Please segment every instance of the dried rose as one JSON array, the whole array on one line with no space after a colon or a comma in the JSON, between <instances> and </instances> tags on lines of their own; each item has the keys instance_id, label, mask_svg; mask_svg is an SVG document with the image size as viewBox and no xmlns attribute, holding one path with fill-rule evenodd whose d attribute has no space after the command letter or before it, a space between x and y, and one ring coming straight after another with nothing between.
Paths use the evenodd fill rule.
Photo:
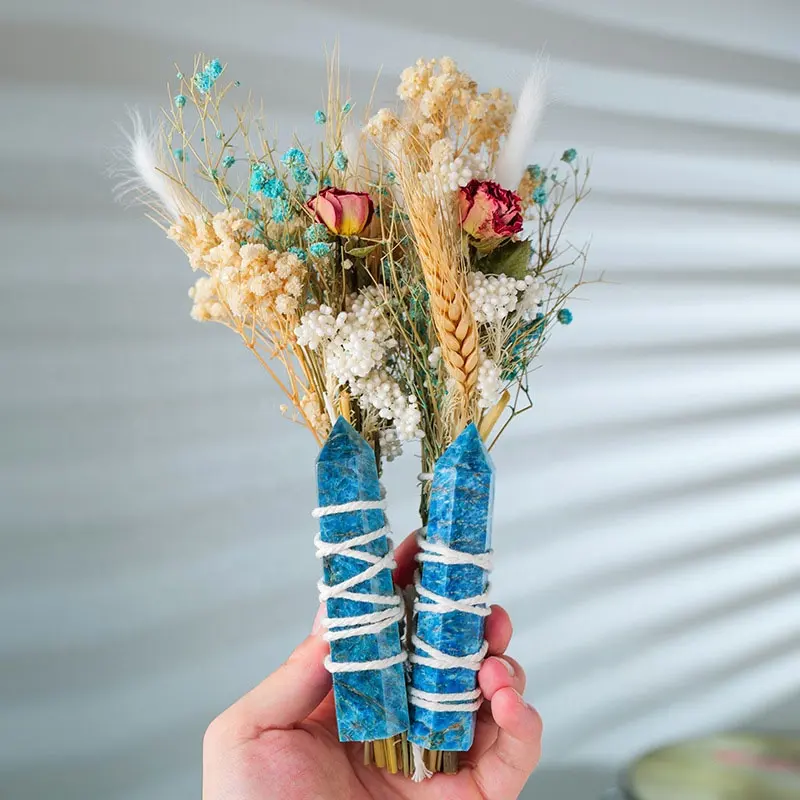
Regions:
<instances>
[{"instance_id":1,"label":"dried rose","mask_svg":"<svg viewBox=\"0 0 800 800\"><path fill-rule=\"evenodd\" d=\"M490 181L480 181L473 179L459 192L459 207L462 230L479 244L484 243L492 247L522 231L523 221L520 197L512 191L504 189L497 183Z\"/></svg>"},{"instance_id":2,"label":"dried rose","mask_svg":"<svg viewBox=\"0 0 800 800\"><path fill-rule=\"evenodd\" d=\"M357 235L363 231L371 221L374 209L373 201L367 193L361 192L351 192L333 187L325 189L308 201L308 205L315 214L316 219L324 224L332 232L338 235L347 236Z\"/></svg>"}]
</instances>

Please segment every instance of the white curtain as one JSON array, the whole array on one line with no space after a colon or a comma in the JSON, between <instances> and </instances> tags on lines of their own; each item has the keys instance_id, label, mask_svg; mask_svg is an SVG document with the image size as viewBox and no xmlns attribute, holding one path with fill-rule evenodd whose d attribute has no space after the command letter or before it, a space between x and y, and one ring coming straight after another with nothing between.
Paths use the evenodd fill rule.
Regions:
<instances>
[{"instance_id":1,"label":"white curtain","mask_svg":"<svg viewBox=\"0 0 800 800\"><path fill-rule=\"evenodd\" d=\"M380 66L379 99L390 100L397 72L419 56L452 55L484 85L516 87L542 48L550 57L553 100L531 160L547 161L570 146L593 158L593 192L570 230L574 242L591 239L590 276L604 280L580 290L571 327L558 329L533 378L535 407L518 421L494 452L498 473L493 590L516 619L513 652L529 670L529 696L546 718L546 761L554 768L607 768L662 740L745 722L798 696L800 668L800 7L793 1L461 0L366 4L361 0L259 2L40 0L0 8L0 278L0 784L4 798L151 800L198 796L200 738L208 720L278 664L309 627L315 608L313 444L303 430L279 418L277 394L264 372L228 332L190 321L186 291L192 279L181 253L136 211L113 205L107 167L128 104L158 111L177 59L187 71L198 49L223 60L286 135L295 126L310 137L324 79L324 46L339 38L355 104L364 103ZM409 456L386 476L396 537L415 527L415 460Z\"/></svg>"}]
</instances>

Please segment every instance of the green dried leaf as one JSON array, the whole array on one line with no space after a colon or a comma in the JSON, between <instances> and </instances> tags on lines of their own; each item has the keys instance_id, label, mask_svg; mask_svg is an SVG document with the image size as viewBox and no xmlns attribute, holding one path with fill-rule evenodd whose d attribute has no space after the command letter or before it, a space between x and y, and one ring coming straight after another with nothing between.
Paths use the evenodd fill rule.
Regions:
<instances>
[{"instance_id":1,"label":"green dried leaf","mask_svg":"<svg viewBox=\"0 0 800 800\"><path fill-rule=\"evenodd\" d=\"M379 244L373 244L368 246L356 247L344 250L348 255L359 258L367 256L379 247Z\"/></svg>"},{"instance_id":2,"label":"green dried leaf","mask_svg":"<svg viewBox=\"0 0 800 800\"><path fill-rule=\"evenodd\" d=\"M517 279L523 279L527 273L529 264L533 254L531 243L526 240L521 241L512 241L500 246L476 263L476 268L486 274L504 274Z\"/></svg>"}]
</instances>

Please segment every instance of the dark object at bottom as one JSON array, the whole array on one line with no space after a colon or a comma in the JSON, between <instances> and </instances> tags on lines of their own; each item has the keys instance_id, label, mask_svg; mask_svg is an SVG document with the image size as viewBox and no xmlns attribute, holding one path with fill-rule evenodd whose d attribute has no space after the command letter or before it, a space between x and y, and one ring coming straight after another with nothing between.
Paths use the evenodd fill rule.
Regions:
<instances>
[{"instance_id":1,"label":"dark object at bottom","mask_svg":"<svg viewBox=\"0 0 800 800\"><path fill-rule=\"evenodd\" d=\"M650 752L636 760L623 774L619 795L628 800L800 800L800 737L749 733L728 733L672 744Z\"/></svg>"}]
</instances>

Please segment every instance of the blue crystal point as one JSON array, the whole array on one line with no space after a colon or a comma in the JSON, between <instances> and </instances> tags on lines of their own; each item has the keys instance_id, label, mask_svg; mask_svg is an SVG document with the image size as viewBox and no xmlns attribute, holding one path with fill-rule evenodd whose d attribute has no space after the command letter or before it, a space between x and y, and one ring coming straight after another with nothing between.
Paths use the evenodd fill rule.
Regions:
<instances>
[{"instance_id":1,"label":"blue crystal point","mask_svg":"<svg viewBox=\"0 0 800 800\"><path fill-rule=\"evenodd\" d=\"M470 423L435 463L430 499L427 536L429 542L445 545L457 551L475 554L484 553L490 548L494 479L494 466L475 425ZM423 599L419 604L416 630L418 638L450 656L465 656L477 652L483 644L484 617L457 611L445 613L425 612ZM474 737L475 712L432 711L412 705L409 739L415 744L434 750L467 751ZM484 593L489 582L485 571L472 564L448 565L425 561L422 565L420 582L423 587L439 596L459 600ZM447 694L467 692L476 688L477 672L463 668L437 669L416 663L412 670L412 686L420 691ZM426 656L423 646L419 651Z\"/></svg>"},{"instance_id":2,"label":"blue crystal point","mask_svg":"<svg viewBox=\"0 0 800 800\"><path fill-rule=\"evenodd\" d=\"M340 741L366 741L386 738L408 730L407 698L403 663L385 669L334 673L333 685ZM338 418L317 459L318 500L320 506L340 505L357 500L380 500L381 493L374 453L370 446L342 416ZM392 624L376 634L360 635L331 642L331 657L334 662L362 662L382 659L399 654L402 648L397 624ZM320 520L320 537L324 542L337 543L381 528L386 524L383 509L377 508L322 516ZM342 555L334 555L323 558L323 574L326 585L334 585L355 576L365 568L365 562ZM332 618L359 615L385 610L387 606L351 599L333 598L327 601L327 615ZM390 570L385 569L372 578L355 585L349 590L356 594L393 595L394 589ZM388 539L384 536L357 548L380 557L388 552Z\"/></svg>"},{"instance_id":3,"label":"blue crystal point","mask_svg":"<svg viewBox=\"0 0 800 800\"><path fill-rule=\"evenodd\" d=\"M317 463L342 459L353 458L360 455L371 457L374 461L374 453L366 441L343 416L339 416L332 429L317 458Z\"/></svg>"}]
</instances>

